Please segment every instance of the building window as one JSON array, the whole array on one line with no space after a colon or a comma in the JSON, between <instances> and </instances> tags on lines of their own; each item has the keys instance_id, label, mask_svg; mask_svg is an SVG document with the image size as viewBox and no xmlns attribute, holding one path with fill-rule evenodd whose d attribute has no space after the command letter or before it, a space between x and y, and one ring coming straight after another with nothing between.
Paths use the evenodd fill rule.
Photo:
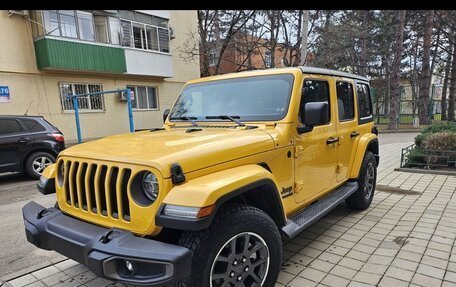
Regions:
<instances>
[{"instance_id":1,"label":"building window","mask_svg":"<svg viewBox=\"0 0 456 287\"><path fill-rule=\"evenodd\" d=\"M155 51L159 51L165 53L170 53L170 47L169 43L170 39L169 30L168 28L159 27L122 19L121 22L122 42L122 46Z\"/></svg>"},{"instance_id":2,"label":"building window","mask_svg":"<svg viewBox=\"0 0 456 287\"><path fill-rule=\"evenodd\" d=\"M217 62L217 54L216 50L210 50L209 53L209 66L216 66Z\"/></svg>"},{"instance_id":3,"label":"building window","mask_svg":"<svg viewBox=\"0 0 456 287\"><path fill-rule=\"evenodd\" d=\"M265 54L265 67L269 68L270 67L272 66L272 58L271 53L270 51L266 51Z\"/></svg>"},{"instance_id":4,"label":"building window","mask_svg":"<svg viewBox=\"0 0 456 287\"><path fill-rule=\"evenodd\" d=\"M96 84L69 83L60 83L60 93L62 108L65 111L70 111L74 110L73 102L72 98L67 98L68 95L85 94L99 92L103 91L102 85ZM96 95L89 95L78 97L78 107L80 111L105 111L104 103L104 99L103 95L98 94Z\"/></svg>"},{"instance_id":5,"label":"building window","mask_svg":"<svg viewBox=\"0 0 456 287\"><path fill-rule=\"evenodd\" d=\"M59 10L60 26L61 35L65 37L75 38L79 37L77 35L76 21L75 12L74 10Z\"/></svg>"},{"instance_id":6,"label":"building window","mask_svg":"<svg viewBox=\"0 0 456 287\"><path fill-rule=\"evenodd\" d=\"M78 37L82 40L94 41L95 39L94 27L93 23L93 17L91 13L81 11L77 11L78 23L80 37Z\"/></svg>"},{"instance_id":7,"label":"building window","mask_svg":"<svg viewBox=\"0 0 456 287\"><path fill-rule=\"evenodd\" d=\"M157 87L145 86L127 86L127 88L131 90L134 94L134 98L132 101L132 108L136 110L159 110Z\"/></svg>"},{"instance_id":8,"label":"building window","mask_svg":"<svg viewBox=\"0 0 456 287\"><path fill-rule=\"evenodd\" d=\"M109 28L107 20L107 17L98 15L94 15L94 21L95 29L96 41L102 43L109 43Z\"/></svg>"}]
</instances>

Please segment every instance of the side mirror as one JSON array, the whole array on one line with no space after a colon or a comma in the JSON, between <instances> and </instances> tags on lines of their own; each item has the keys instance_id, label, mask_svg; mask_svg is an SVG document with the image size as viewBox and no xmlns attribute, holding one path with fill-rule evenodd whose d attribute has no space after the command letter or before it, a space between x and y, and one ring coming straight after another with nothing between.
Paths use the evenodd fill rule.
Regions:
<instances>
[{"instance_id":1,"label":"side mirror","mask_svg":"<svg viewBox=\"0 0 456 287\"><path fill-rule=\"evenodd\" d=\"M170 112L170 109L165 109L163 115L163 123L165 123L168 116Z\"/></svg>"},{"instance_id":2,"label":"side mirror","mask_svg":"<svg viewBox=\"0 0 456 287\"><path fill-rule=\"evenodd\" d=\"M304 123L305 126L299 127L297 128L297 132L300 134L312 131L314 126L325 124L329 122L329 107L327 102L310 102L305 104Z\"/></svg>"}]
</instances>

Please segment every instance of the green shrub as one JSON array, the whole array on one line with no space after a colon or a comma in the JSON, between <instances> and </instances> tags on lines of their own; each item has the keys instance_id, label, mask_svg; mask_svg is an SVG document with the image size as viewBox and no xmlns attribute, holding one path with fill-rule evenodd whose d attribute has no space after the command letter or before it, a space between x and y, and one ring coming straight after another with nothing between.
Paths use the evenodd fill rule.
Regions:
<instances>
[{"instance_id":1,"label":"green shrub","mask_svg":"<svg viewBox=\"0 0 456 287\"><path fill-rule=\"evenodd\" d=\"M429 134L420 134L415 137L415 144L418 148L422 148L423 141L424 141Z\"/></svg>"},{"instance_id":2,"label":"green shrub","mask_svg":"<svg viewBox=\"0 0 456 287\"><path fill-rule=\"evenodd\" d=\"M424 163L425 165L426 163L426 159L424 151L420 149L413 149L407 154L406 159L406 163L404 167L422 167Z\"/></svg>"},{"instance_id":3,"label":"green shrub","mask_svg":"<svg viewBox=\"0 0 456 287\"><path fill-rule=\"evenodd\" d=\"M454 132L439 132L427 135L423 141L422 144L425 150L448 151L456 151L456 131Z\"/></svg>"},{"instance_id":4,"label":"green shrub","mask_svg":"<svg viewBox=\"0 0 456 287\"><path fill-rule=\"evenodd\" d=\"M434 124L428 126L423 129L421 133L424 134L442 132L456 132L456 122L450 122L446 123L442 123Z\"/></svg>"}]
</instances>

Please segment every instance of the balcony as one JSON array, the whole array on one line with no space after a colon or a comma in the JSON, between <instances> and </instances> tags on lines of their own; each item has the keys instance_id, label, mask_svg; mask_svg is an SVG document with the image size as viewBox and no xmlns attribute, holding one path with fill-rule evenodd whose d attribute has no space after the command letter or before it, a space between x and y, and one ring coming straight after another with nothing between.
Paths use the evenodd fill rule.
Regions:
<instances>
[{"instance_id":1,"label":"balcony","mask_svg":"<svg viewBox=\"0 0 456 287\"><path fill-rule=\"evenodd\" d=\"M125 48L125 54L127 74L140 75L150 76L165 77L173 77L172 56L173 55L148 51L137 49Z\"/></svg>"},{"instance_id":2,"label":"balcony","mask_svg":"<svg viewBox=\"0 0 456 287\"><path fill-rule=\"evenodd\" d=\"M69 70L95 72L114 73L118 74L127 72L124 49L117 47L62 40L61 39L43 38L35 42L35 51L38 69L54 70Z\"/></svg>"}]
</instances>

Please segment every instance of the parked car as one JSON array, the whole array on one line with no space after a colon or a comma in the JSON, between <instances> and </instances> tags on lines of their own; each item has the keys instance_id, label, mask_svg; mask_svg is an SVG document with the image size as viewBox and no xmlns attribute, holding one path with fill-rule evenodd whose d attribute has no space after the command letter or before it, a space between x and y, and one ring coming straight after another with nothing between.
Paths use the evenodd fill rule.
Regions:
<instances>
[{"instance_id":1,"label":"parked car","mask_svg":"<svg viewBox=\"0 0 456 287\"><path fill-rule=\"evenodd\" d=\"M282 238L293 238L342 202L354 210L366 210L373 201L379 155L377 132L373 120L371 99L368 78L332 70L304 67L296 67L237 73L194 80L186 84L170 112L164 112L164 127L133 133L117 135L71 147L60 153L56 163L45 170L38 186L43 193L56 192L58 206L46 208L32 201L23 207L23 213L27 240L42 249L54 250L87 266L96 274L117 281L138 285L165 286L274 286L279 274L282 258Z\"/></svg>"},{"instance_id":2,"label":"parked car","mask_svg":"<svg viewBox=\"0 0 456 287\"><path fill-rule=\"evenodd\" d=\"M65 148L63 133L40 116L0 116L0 173L7 172L20 172L25 171L31 178L38 179L45 168L55 162L58 154Z\"/></svg>"}]
</instances>

